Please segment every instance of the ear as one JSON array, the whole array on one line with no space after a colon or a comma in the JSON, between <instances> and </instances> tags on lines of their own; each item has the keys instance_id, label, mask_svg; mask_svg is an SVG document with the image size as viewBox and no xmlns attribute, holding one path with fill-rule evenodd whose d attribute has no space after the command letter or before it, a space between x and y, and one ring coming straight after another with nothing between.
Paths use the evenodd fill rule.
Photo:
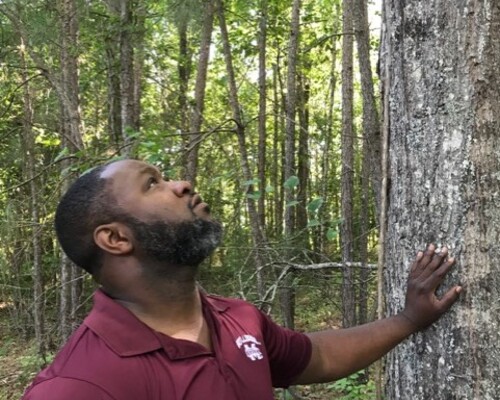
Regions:
<instances>
[{"instance_id":1,"label":"ear","mask_svg":"<svg viewBox=\"0 0 500 400\"><path fill-rule=\"evenodd\" d=\"M108 253L115 255L124 255L131 252L133 250L132 235L128 227L120 223L115 223L117 222L98 226L94 231L94 241L101 249Z\"/></svg>"}]
</instances>

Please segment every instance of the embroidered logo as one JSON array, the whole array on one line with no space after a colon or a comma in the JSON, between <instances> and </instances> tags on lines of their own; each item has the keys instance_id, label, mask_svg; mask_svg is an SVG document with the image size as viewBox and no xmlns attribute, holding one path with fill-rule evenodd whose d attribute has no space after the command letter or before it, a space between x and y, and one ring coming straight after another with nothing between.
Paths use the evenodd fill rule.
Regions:
<instances>
[{"instance_id":1,"label":"embroidered logo","mask_svg":"<svg viewBox=\"0 0 500 400\"><path fill-rule=\"evenodd\" d=\"M250 360L254 361L263 359L264 357L259 347L261 344L254 336L250 335L242 335L236 339L236 345L241 349L242 347L246 355Z\"/></svg>"}]
</instances>

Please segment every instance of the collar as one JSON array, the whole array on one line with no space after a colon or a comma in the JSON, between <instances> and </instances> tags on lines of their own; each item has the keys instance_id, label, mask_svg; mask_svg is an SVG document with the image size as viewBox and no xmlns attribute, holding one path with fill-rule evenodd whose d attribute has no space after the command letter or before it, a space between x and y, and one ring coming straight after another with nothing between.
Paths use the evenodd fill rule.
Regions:
<instances>
[{"instance_id":1,"label":"collar","mask_svg":"<svg viewBox=\"0 0 500 400\"><path fill-rule=\"evenodd\" d=\"M179 352L180 342L184 342L159 333L153 330L141 321L130 311L107 295L99 288L94 294L94 307L83 323L98 336L118 355L124 357L134 356L154 351L163 348L172 358L185 357L185 351ZM208 296L200 289L200 294L204 313L216 314L225 312L231 306L227 300L218 296ZM188 344L184 343L182 347Z\"/></svg>"}]
</instances>

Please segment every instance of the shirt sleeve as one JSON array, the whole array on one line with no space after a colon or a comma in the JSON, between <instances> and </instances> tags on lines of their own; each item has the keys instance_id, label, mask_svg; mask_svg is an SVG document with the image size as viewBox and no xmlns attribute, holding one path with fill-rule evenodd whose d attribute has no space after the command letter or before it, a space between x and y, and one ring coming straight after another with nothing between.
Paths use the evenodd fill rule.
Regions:
<instances>
[{"instance_id":1,"label":"shirt sleeve","mask_svg":"<svg viewBox=\"0 0 500 400\"><path fill-rule=\"evenodd\" d=\"M273 322L268 316L262 313L263 329L263 335L270 363L272 382L273 386L283 388L290 386L309 364L312 352L312 345L309 337L304 334L288 329L282 327Z\"/></svg>"},{"instance_id":2,"label":"shirt sleeve","mask_svg":"<svg viewBox=\"0 0 500 400\"><path fill-rule=\"evenodd\" d=\"M90 400L116 400L102 389L91 383L77 379L71 378L57 377L55 378L49 379L36 384L28 388L21 400Z\"/></svg>"}]
</instances>

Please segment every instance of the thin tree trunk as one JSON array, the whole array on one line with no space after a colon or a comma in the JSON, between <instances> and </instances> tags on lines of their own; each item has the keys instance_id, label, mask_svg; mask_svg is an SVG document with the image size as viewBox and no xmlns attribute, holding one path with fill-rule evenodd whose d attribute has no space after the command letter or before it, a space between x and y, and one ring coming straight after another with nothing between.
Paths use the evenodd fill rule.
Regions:
<instances>
[{"instance_id":1,"label":"thin tree trunk","mask_svg":"<svg viewBox=\"0 0 500 400\"><path fill-rule=\"evenodd\" d=\"M367 244L369 224L369 187L374 189L376 209L380 209L381 156L380 125L374 93L373 81L370 57L370 39L367 12L367 0L356 0L353 13L361 82L361 88L363 107L363 140L362 183L361 230L359 237L361 263L367 264ZM363 268L360 272L359 301L359 313L358 324L367 322L368 292L368 286L369 271ZM370 185L369 178L371 178L372 185Z\"/></svg>"},{"instance_id":2,"label":"thin tree trunk","mask_svg":"<svg viewBox=\"0 0 500 400\"><path fill-rule=\"evenodd\" d=\"M318 240L317 253L322 254L326 253L326 240L328 227L326 223L329 219L329 215L330 211L328 205L332 204L331 195L332 188L336 187L336 179L335 174L330 175L330 171L335 171L335 157L332 157L331 151L331 147L334 135L333 127L334 125L334 112L335 94L337 87L337 52L338 32L341 26L340 4L336 3L335 8L332 39L331 46L331 67L329 81L328 114L327 115L327 130L325 138L325 145L323 153L321 166L322 170L321 175L320 193L325 205L320 208L319 212L321 224L319 231L319 236Z\"/></svg>"},{"instance_id":3,"label":"thin tree trunk","mask_svg":"<svg viewBox=\"0 0 500 400\"><path fill-rule=\"evenodd\" d=\"M261 16L259 22L259 33L258 37L259 59L259 109L258 130L259 134L258 151L258 176L260 188L260 196L258 200L258 214L260 226L265 228L266 222L265 202L266 174L266 145L267 141L266 122L267 118L266 113L267 100L266 75L266 57L267 35L267 16L268 0L261 0L260 8Z\"/></svg>"},{"instance_id":4,"label":"thin tree trunk","mask_svg":"<svg viewBox=\"0 0 500 400\"><path fill-rule=\"evenodd\" d=\"M79 108L78 57L77 53L78 45L78 25L77 12L75 0L61 0L60 6L61 14L61 88L68 100L62 102L62 144L73 153L83 149L83 144L81 128L81 121ZM76 314L79 305L82 289L81 270L63 256L61 262L61 281L62 288L61 297L61 326L62 340L66 339L77 323L78 318ZM61 163L63 170L69 170L69 161ZM67 181L63 185L62 190L66 189Z\"/></svg>"},{"instance_id":5,"label":"thin tree trunk","mask_svg":"<svg viewBox=\"0 0 500 400\"><path fill-rule=\"evenodd\" d=\"M134 91L135 87L134 58L134 48L133 31L134 25L133 21L132 0L120 0L119 5L120 29L119 38L120 60L120 89L121 111L122 139L124 143L130 143L130 130L134 131L138 129L135 118L135 95ZM131 149L127 148L124 152L128 153Z\"/></svg>"},{"instance_id":6,"label":"thin tree trunk","mask_svg":"<svg viewBox=\"0 0 500 400\"><path fill-rule=\"evenodd\" d=\"M310 89L307 75L309 71L309 66L304 66L303 71L300 77L298 102L299 132L298 158L297 175L299 179L299 185L297 195L298 206L296 216L296 230L302 234L300 236L303 247L307 247L309 240L309 236L307 227L308 223L307 205L309 180L310 170L309 166L310 162L309 157L309 105Z\"/></svg>"},{"instance_id":7,"label":"thin tree trunk","mask_svg":"<svg viewBox=\"0 0 500 400\"><path fill-rule=\"evenodd\" d=\"M189 137L186 135L189 129L188 108L188 88L190 72L190 56L188 46L188 20L183 18L179 23L177 27L179 38L179 58L177 67L179 82L178 96L179 128L182 135L183 145L184 148L188 148L189 144ZM182 165L186 165L187 163L186 154L184 154L184 159Z\"/></svg>"},{"instance_id":8,"label":"thin tree trunk","mask_svg":"<svg viewBox=\"0 0 500 400\"><path fill-rule=\"evenodd\" d=\"M28 72L25 54L25 47L23 39L21 38L20 54L21 66L21 74L24 91L23 96L23 135L24 149L26 153L26 170L29 183L31 218L31 237L33 256L33 267L32 271L33 281L33 310L35 337L37 348L37 352L41 357L45 358L46 351L44 309L43 273L40 222L39 213L37 180L35 178L35 142L32 128L33 124L33 111Z\"/></svg>"},{"instance_id":9,"label":"thin tree trunk","mask_svg":"<svg viewBox=\"0 0 500 400\"><path fill-rule=\"evenodd\" d=\"M279 59L277 59L275 64L273 64L273 113L274 117L273 138L273 168L272 183L275 191L274 202L274 211L273 215L274 223L274 228L273 232L275 237L278 238L282 236L283 228L283 217L284 213L283 208L283 190L278 190L282 185L283 181L281 172L283 164L281 155L282 151L280 144L282 143L280 132L284 131L283 127L284 123L283 117L284 113L280 112L280 94L281 90L279 75Z\"/></svg>"},{"instance_id":10,"label":"thin tree trunk","mask_svg":"<svg viewBox=\"0 0 500 400\"><path fill-rule=\"evenodd\" d=\"M108 124L108 130L111 140L114 145L116 150L118 150L122 144L121 104L120 95L120 81L119 64L117 57L116 48L118 47L118 43L116 39L110 35L105 40L106 65L107 69L107 94L108 102L107 106Z\"/></svg>"},{"instance_id":11,"label":"thin tree trunk","mask_svg":"<svg viewBox=\"0 0 500 400\"><path fill-rule=\"evenodd\" d=\"M239 103L236 82L232 60L232 56L225 18L222 0L216 0L217 8L217 12L219 19L228 80L229 90L229 98L233 116L236 126L236 133L239 145L241 165L244 179L248 182L252 180L252 173L249 165L246 145L245 132L241 115L241 107ZM246 200L252 234L254 249L254 256L256 272L257 286L257 291L260 299L264 301L265 288L264 288L262 267L265 265L264 254L266 242L262 229L260 225L255 201L252 196L253 192L253 185L249 184L246 189L247 200Z\"/></svg>"},{"instance_id":12,"label":"thin tree trunk","mask_svg":"<svg viewBox=\"0 0 500 400\"><path fill-rule=\"evenodd\" d=\"M363 106L363 137L370 162L370 170L371 186L374 192L376 209L378 214L380 207L381 160L381 140L379 116L374 93L373 77L370 59L370 35L367 14L367 0L355 0L353 14L359 64L361 83L361 90Z\"/></svg>"},{"instance_id":13,"label":"thin tree trunk","mask_svg":"<svg viewBox=\"0 0 500 400\"><path fill-rule=\"evenodd\" d=\"M342 163L342 175L341 180L342 184L341 201L342 216L341 231L342 261L346 263L352 261L353 243L353 230L352 226L353 210L353 186L354 164L354 147L353 108L353 33L352 4L347 0L343 0L343 26L342 61ZM342 295L343 317L343 327L349 327L355 325L355 297L354 270L346 266L343 273Z\"/></svg>"},{"instance_id":14,"label":"thin tree trunk","mask_svg":"<svg viewBox=\"0 0 500 400\"><path fill-rule=\"evenodd\" d=\"M297 102L296 95L296 75L300 28L300 18L301 0L293 0L288 57L287 88L285 116L285 152L284 175L285 181L296 174L295 161L295 146L296 106ZM287 327L293 329L294 325L295 301L295 291L292 286L293 280L289 274L283 282L283 286L280 291L280 301L284 324ZM294 199L295 191L293 187L285 188L285 201L284 232L287 251L291 251L293 247L292 241L292 237L295 232L295 207L289 205Z\"/></svg>"},{"instance_id":15,"label":"thin tree trunk","mask_svg":"<svg viewBox=\"0 0 500 400\"><path fill-rule=\"evenodd\" d=\"M133 106L132 110L133 114L132 118L133 126L136 131L140 131L141 121L141 109L142 87L142 78L144 66L145 52L144 43L146 31L145 21L146 23L146 4L137 2L135 10L133 14L135 22L134 25L135 31L133 37L134 52L133 55L133 72L134 76L133 81Z\"/></svg>"},{"instance_id":16,"label":"thin tree trunk","mask_svg":"<svg viewBox=\"0 0 500 400\"><path fill-rule=\"evenodd\" d=\"M189 146L187 150L187 162L184 179L190 181L195 185L196 181L198 165L198 154L199 144L202 136L201 131L203 120L205 97L205 92L209 58L214 16L214 0L205 0L205 10L203 23L201 33L201 38L196 80L195 85L195 106L192 115L190 126L190 135Z\"/></svg>"}]
</instances>

